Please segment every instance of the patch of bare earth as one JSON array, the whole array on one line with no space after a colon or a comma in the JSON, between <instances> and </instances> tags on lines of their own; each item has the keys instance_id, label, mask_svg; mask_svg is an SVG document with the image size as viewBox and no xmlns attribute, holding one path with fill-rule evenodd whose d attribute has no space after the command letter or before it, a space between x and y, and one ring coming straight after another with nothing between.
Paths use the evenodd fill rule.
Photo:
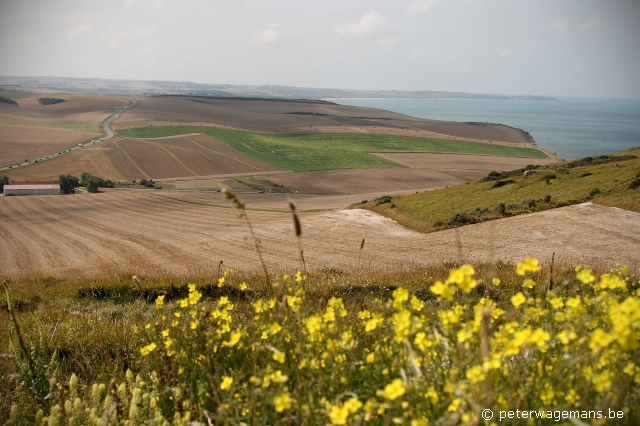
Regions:
<instances>
[{"instance_id":1,"label":"patch of bare earth","mask_svg":"<svg viewBox=\"0 0 640 426\"><path fill-rule=\"evenodd\" d=\"M225 266L240 270L259 270L259 263L243 219L238 218L236 210L188 203L135 191L112 191L107 193L66 196L0 197L0 279L50 276L70 279L107 277L135 273L159 278L214 275L219 261L223 260ZM302 214L302 243L308 268L313 269L330 267L350 271L356 269L361 239L366 239L361 261L363 268L393 270L452 261L480 262L499 259L510 261L532 256L547 260L556 252L556 261L607 264L618 262L637 266L640 255L640 214L591 204L586 204L493 221L425 235L405 229L391 220L365 210L344 210ZM297 248L290 214L250 211L249 216L262 243L262 249L270 271L291 270L297 267Z\"/></svg>"},{"instance_id":2,"label":"patch of bare earth","mask_svg":"<svg viewBox=\"0 0 640 426\"><path fill-rule=\"evenodd\" d=\"M64 129L47 127L3 124L0 124L0 166L8 165L24 161L26 159L33 159L47 155L70 147L100 135L97 133L93 133Z\"/></svg>"}]
</instances>

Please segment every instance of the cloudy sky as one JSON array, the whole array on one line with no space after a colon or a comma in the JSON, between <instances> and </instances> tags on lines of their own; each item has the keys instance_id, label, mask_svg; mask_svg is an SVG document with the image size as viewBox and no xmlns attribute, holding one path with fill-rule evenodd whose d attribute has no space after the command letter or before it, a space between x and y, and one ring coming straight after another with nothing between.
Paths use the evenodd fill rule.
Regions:
<instances>
[{"instance_id":1,"label":"cloudy sky","mask_svg":"<svg viewBox=\"0 0 640 426\"><path fill-rule=\"evenodd\" d=\"M53 76L184 81L219 84L278 85L329 88L463 91L476 93L575 96L640 97L640 1L604 0L352 0L123 0L101 1L77 0L0 0L0 75Z\"/></svg>"}]
</instances>

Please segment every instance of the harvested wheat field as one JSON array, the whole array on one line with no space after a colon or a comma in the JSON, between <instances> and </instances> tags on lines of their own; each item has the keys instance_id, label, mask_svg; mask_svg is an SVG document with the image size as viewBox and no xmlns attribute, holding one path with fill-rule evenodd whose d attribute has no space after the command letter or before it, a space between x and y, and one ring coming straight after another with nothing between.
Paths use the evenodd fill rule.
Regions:
<instances>
[{"instance_id":1,"label":"harvested wheat field","mask_svg":"<svg viewBox=\"0 0 640 426\"><path fill-rule=\"evenodd\" d=\"M378 152L372 154L385 159L405 166L411 168L443 170L441 169L460 170L504 171L527 167L527 165L534 164L544 165L556 162L554 159L538 159L511 157L490 155L474 154L428 153L423 152Z\"/></svg>"},{"instance_id":2,"label":"harvested wheat field","mask_svg":"<svg viewBox=\"0 0 640 426\"><path fill-rule=\"evenodd\" d=\"M0 166L10 165L15 163L22 162L26 159L33 159L47 155L60 150L66 149L79 143L100 135L101 134L74 130L39 126L0 124Z\"/></svg>"},{"instance_id":3,"label":"harvested wheat field","mask_svg":"<svg viewBox=\"0 0 640 426\"><path fill-rule=\"evenodd\" d=\"M194 277L214 274L220 260L228 267L240 270L259 269L259 263L251 241L244 239L248 234L247 226L234 209L197 205L135 191L113 191L108 193L67 196L0 197L0 278L18 279L22 278L51 277L71 279L98 278L135 273L155 277ZM640 214L592 204L584 204L499 220L431 234L422 234L405 229L391 220L360 209L303 214L302 221L304 255L309 269L335 268L347 271L356 269L361 239L366 240L360 266L370 269L400 269L457 260L477 262L500 259L507 261L517 260L529 255L548 260L555 251L557 261L568 263L578 261L593 264L624 262L635 268L640 260ZM297 249L290 214L250 211L249 215L256 233L261 239L264 256L271 271L290 270L298 267Z\"/></svg>"},{"instance_id":4,"label":"harvested wheat field","mask_svg":"<svg viewBox=\"0 0 640 426\"><path fill-rule=\"evenodd\" d=\"M173 96L157 96L153 97L137 97L138 106L125 114L114 124L115 130L154 126L181 125L198 125L230 128L260 132L281 134L334 133L368 133L409 136L443 139L467 140L523 146L531 143L527 136L521 130L502 125L460 123L421 119L387 111L375 109L340 105L325 101L308 101L277 99L251 99Z\"/></svg>"},{"instance_id":5,"label":"harvested wheat field","mask_svg":"<svg viewBox=\"0 0 640 426\"><path fill-rule=\"evenodd\" d=\"M56 158L10 171L6 174L16 179L44 180L57 178L60 173L78 175L85 171L106 179L117 181L137 180L143 178L158 178L192 177L236 173L273 172L281 169L252 158L237 151L220 141L208 135L186 135L176 137L145 139L137 139L117 138L86 147Z\"/></svg>"}]
</instances>

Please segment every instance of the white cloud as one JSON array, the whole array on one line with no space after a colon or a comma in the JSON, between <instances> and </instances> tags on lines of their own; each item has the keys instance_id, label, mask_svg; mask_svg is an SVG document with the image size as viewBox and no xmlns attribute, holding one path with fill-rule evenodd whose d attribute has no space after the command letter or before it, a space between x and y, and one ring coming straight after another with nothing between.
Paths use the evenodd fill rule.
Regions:
<instances>
[{"instance_id":1,"label":"white cloud","mask_svg":"<svg viewBox=\"0 0 640 426\"><path fill-rule=\"evenodd\" d=\"M430 11L436 5L436 0L416 0L411 2L407 9L408 13L426 13Z\"/></svg>"},{"instance_id":2,"label":"white cloud","mask_svg":"<svg viewBox=\"0 0 640 426\"><path fill-rule=\"evenodd\" d=\"M587 18L586 18L583 25L583 29L587 30L591 30L596 29L601 27L602 25L601 19L597 16L592 16Z\"/></svg>"},{"instance_id":3,"label":"white cloud","mask_svg":"<svg viewBox=\"0 0 640 426\"><path fill-rule=\"evenodd\" d=\"M110 48L115 48L120 40L124 37L125 33L123 31L119 31L117 32L108 34L106 37L108 39L107 46Z\"/></svg>"},{"instance_id":4,"label":"white cloud","mask_svg":"<svg viewBox=\"0 0 640 426\"><path fill-rule=\"evenodd\" d=\"M73 28L68 30L67 35L70 38L74 38L82 34L87 33L91 30L91 26L87 24L81 24Z\"/></svg>"},{"instance_id":5,"label":"white cloud","mask_svg":"<svg viewBox=\"0 0 640 426\"><path fill-rule=\"evenodd\" d=\"M162 1L135 0L123 0L123 1L122 5L126 8L131 8L136 7L140 5L145 5L146 10L147 9L155 9L159 8L162 4Z\"/></svg>"},{"instance_id":6,"label":"white cloud","mask_svg":"<svg viewBox=\"0 0 640 426\"><path fill-rule=\"evenodd\" d=\"M385 49L390 49L394 47L400 42L401 38L396 36L387 36L389 37L384 37L379 40L378 39L377 45L382 48Z\"/></svg>"},{"instance_id":7,"label":"white cloud","mask_svg":"<svg viewBox=\"0 0 640 426\"><path fill-rule=\"evenodd\" d=\"M435 50L419 47L414 47L409 53L409 58L413 59L417 59L427 57L434 57L439 55L439 52Z\"/></svg>"},{"instance_id":8,"label":"white cloud","mask_svg":"<svg viewBox=\"0 0 640 426\"><path fill-rule=\"evenodd\" d=\"M138 49L137 52L143 54L149 54L158 49L162 44L160 39L158 39L151 43L150 43L148 47L144 49Z\"/></svg>"},{"instance_id":9,"label":"white cloud","mask_svg":"<svg viewBox=\"0 0 640 426\"><path fill-rule=\"evenodd\" d=\"M133 35L138 35L147 36L151 34L155 31L155 25L152 25L146 28L142 28L135 30L130 33Z\"/></svg>"},{"instance_id":10,"label":"white cloud","mask_svg":"<svg viewBox=\"0 0 640 426\"><path fill-rule=\"evenodd\" d=\"M511 55L511 51L506 49L501 51L497 54L502 57L509 57Z\"/></svg>"},{"instance_id":11,"label":"white cloud","mask_svg":"<svg viewBox=\"0 0 640 426\"><path fill-rule=\"evenodd\" d=\"M562 34L567 33L570 29L570 25L561 18L558 17L551 21L551 28L554 32Z\"/></svg>"},{"instance_id":12,"label":"white cloud","mask_svg":"<svg viewBox=\"0 0 640 426\"><path fill-rule=\"evenodd\" d=\"M357 22L352 22L336 28L338 35L342 36L346 35L354 37L358 37L370 35L378 32L385 28L389 18L381 15L374 11L365 15Z\"/></svg>"},{"instance_id":13,"label":"white cloud","mask_svg":"<svg viewBox=\"0 0 640 426\"><path fill-rule=\"evenodd\" d=\"M258 44L274 44L282 39L282 32L277 28L281 25L279 23L275 23L268 28L264 30L258 32L250 41L249 45Z\"/></svg>"}]
</instances>

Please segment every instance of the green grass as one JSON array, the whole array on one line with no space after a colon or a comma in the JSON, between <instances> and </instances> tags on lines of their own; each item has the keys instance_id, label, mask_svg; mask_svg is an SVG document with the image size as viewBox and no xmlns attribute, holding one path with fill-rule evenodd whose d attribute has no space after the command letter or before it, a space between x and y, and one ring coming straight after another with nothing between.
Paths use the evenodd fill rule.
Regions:
<instances>
[{"instance_id":1,"label":"green grass","mask_svg":"<svg viewBox=\"0 0 640 426\"><path fill-rule=\"evenodd\" d=\"M428 232L462 224L466 221L479 222L517 214L569 205L591 200L595 203L623 208L629 210L640 212L640 189L633 187L640 171L640 158L631 159L610 163L573 167L577 162L559 163L549 167L550 171L543 171L527 177L520 173L495 181L471 183L454 187L394 198L389 197L371 201L357 207L369 209L392 218L405 226L423 232ZM640 156L640 147L622 154ZM449 221L455 215L464 213L467 217L459 216L459 221ZM505 205L506 211L500 214L499 207L501 203ZM535 202L523 204L526 199ZM551 197L545 202L547 196Z\"/></svg>"},{"instance_id":2,"label":"green grass","mask_svg":"<svg viewBox=\"0 0 640 426\"><path fill-rule=\"evenodd\" d=\"M20 93L2 90L0 88L0 96L1 96L8 99L15 100L26 99L31 97L35 94L31 93L29 93L19 92Z\"/></svg>"},{"instance_id":3,"label":"green grass","mask_svg":"<svg viewBox=\"0 0 640 426\"><path fill-rule=\"evenodd\" d=\"M192 133L204 133L220 139L238 151L257 159L287 170L300 171L360 168L399 168L403 166L370 154L369 152L400 151L443 152L473 154L485 154L544 159L549 157L538 149L513 147L478 143L400 136L364 134L325 134L283 135L263 134L241 131L198 126L160 126L122 130L118 132L121 136L137 138L151 138Z\"/></svg>"}]
</instances>

